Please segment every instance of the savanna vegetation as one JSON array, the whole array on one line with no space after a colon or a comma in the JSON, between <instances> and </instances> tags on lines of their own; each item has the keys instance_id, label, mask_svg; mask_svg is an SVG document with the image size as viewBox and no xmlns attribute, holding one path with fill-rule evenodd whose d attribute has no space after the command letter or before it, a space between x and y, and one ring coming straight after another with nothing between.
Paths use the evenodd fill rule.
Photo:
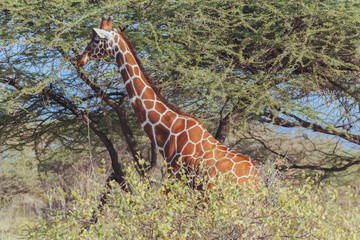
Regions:
<instances>
[{"instance_id":1,"label":"savanna vegetation","mask_svg":"<svg viewBox=\"0 0 360 240\"><path fill-rule=\"evenodd\" d=\"M3 0L0 4L0 205L0 234L1 238L68 239L77 238L102 239L241 239L260 238L359 239L360 221L359 180L360 166L360 6L357 0L285 0L257 1L237 0L221 1L217 0L87 1L15 1ZM262 169L264 180L257 191L235 188L220 181L212 192L194 191L182 182L171 183L166 176L163 162L137 122L113 58L93 62L83 69L75 65L94 27L98 27L102 15L113 16L115 26L132 41L148 73L163 95L172 103L187 112L196 115L217 139L243 154L250 156ZM107 203L99 211L97 207L108 188ZM95 215L98 220L95 224L89 224ZM168 195L163 194L165 188L172 189ZM119 185L125 178L128 185Z\"/></svg>"}]
</instances>

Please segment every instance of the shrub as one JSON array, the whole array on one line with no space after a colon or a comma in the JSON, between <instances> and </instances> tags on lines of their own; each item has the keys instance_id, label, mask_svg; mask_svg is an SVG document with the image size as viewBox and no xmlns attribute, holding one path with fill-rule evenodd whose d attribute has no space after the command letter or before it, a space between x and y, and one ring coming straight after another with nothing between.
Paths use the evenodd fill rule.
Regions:
<instances>
[{"instance_id":1,"label":"shrub","mask_svg":"<svg viewBox=\"0 0 360 240\"><path fill-rule=\"evenodd\" d=\"M174 182L171 178L164 179L160 184L153 186L154 178L139 179L134 170L130 167L127 175L132 191L128 193L118 190L113 190L109 196L107 204L102 212L97 212L99 221L88 229L84 228L86 222L89 221L98 203L100 194L103 190L105 174L104 170L100 169L96 176L81 176L78 180L78 185L74 187L69 195L60 190L55 190L47 197L47 201L52 202L50 211L51 217L40 222L36 228L31 230L30 238L39 239L108 239L247 239L253 238L270 239L296 238L323 239L358 239L360 222L359 209L343 209L338 203L339 199L354 197L350 195L338 196L337 192L327 187L316 185L309 179L305 179L301 186L294 186L287 181L281 181L268 176L266 181L258 185L258 190L237 187L231 184L224 183L221 177L213 189L205 191L197 191L189 187L188 180Z\"/></svg>"}]
</instances>

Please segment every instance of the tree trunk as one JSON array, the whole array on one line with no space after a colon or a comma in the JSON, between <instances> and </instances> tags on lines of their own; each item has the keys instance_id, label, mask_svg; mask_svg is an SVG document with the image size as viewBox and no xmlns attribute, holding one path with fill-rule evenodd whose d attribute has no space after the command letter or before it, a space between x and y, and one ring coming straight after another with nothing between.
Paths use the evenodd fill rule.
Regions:
<instances>
[{"instance_id":1,"label":"tree trunk","mask_svg":"<svg viewBox=\"0 0 360 240\"><path fill-rule=\"evenodd\" d=\"M223 143L228 135L231 123L236 121L238 118L240 114L244 109L238 109L235 107L233 111L233 112L228 113L225 118L221 118L219 122L219 126L218 127L215 135L215 139Z\"/></svg>"}]
</instances>

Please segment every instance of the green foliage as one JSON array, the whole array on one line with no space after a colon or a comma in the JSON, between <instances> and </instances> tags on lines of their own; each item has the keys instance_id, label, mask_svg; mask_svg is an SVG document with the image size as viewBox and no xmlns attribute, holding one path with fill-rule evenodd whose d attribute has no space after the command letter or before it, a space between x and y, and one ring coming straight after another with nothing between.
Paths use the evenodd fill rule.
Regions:
<instances>
[{"instance_id":1,"label":"green foliage","mask_svg":"<svg viewBox=\"0 0 360 240\"><path fill-rule=\"evenodd\" d=\"M139 44L141 48L151 53L149 60L156 63L160 71L161 79L165 85L181 88L174 98L191 96L193 105L198 105L195 111L199 111L206 116L219 112L226 100L231 99L226 111L231 111L231 106L239 104L248 107L244 115L254 114L258 115L267 109L275 111L277 107L285 111L290 109L304 116L314 112L313 108L307 109L303 108L307 101L303 98L315 93L322 88L324 95L331 86L326 78L342 78L348 74L352 75L351 79L337 79L347 86L358 74L358 60L359 20L356 10L359 6L353 1L340 2L336 1L225 1L208 1L157 1L165 4L159 7L155 4L148 9L144 15L151 22L138 27L156 44ZM141 40L145 38L140 34L137 39ZM354 90L359 87L357 82ZM182 100L178 104L185 104Z\"/></svg>"},{"instance_id":2,"label":"green foliage","mask_svg":"<svg viewBox=\"0 0 360 240\"><path fill-rule=\"evenodd\" d=\"M149 74L166 98L183 109L200 117L211 132L215 132L218 120L238 109L238 117L234 121L227 142L262 163L267 159L282 159L288 164L308 164L312 167L341 168L359 160L359 105L360 101L359 70L359 14L360 6L357 0L338 1L268 0L253 1L243 0L220 1L216 0L91 1L17 1L3 0L0 5L0 115L1 189L6 205L17 191L38 193L43 189L50 208L49 217L31 232L32 238L78 238L84 221L89 219L103 189L103 176L85 174L74 183L74 176L90 165L87 155L100 155L104 149L97 137L90 133L87 126L66 109L42 94L44 89L50 89L64 98L68 99L97 122L104 133L110 136L122 160L130 158L126 152L121 151L124 143L116 115L80 78L72 62L85 46L93 27L98 27L101 15L114 15L114 26L125 32L136 48ZM225 185L206 193L209 203L204 204L202 193L191 190L185 184L166 180L162 185L172 190L168 197L162 194L163 190L150 185L148 180L141 181L129 171L133 194L113 191L104 215L99 213L100 223L83 232L82 237L95 238L145 238L215 238L221 236L246 238L254 236L315 238L324 239L359 238L359 216L356 208L346 207L343 203L358 196L345 193L337 196L333 190L326 194L309 181L300 186L261 187L258 192L235 190ZM115 99L119 99L125 91L121 80L110 58L94 63L85 69L90 79ZM145 135L137 123L129 103L124 103L131 126L142 145L149 145ZM354 175L358 176L358 166L336 175L342 179L336 182L354 186ZM306 128L322 134L312 136ZM304 132L293 133L290 129L295 128ZM324 138L324 134L337 137L334 139ZM273 128L274 124L285 128ZM23 167L31 161L31 167ZM51 187L53 192L46 191Z\"/></svg>"},{"instance_id":3,"label":"green foliage","mask_svg":"<svg viewBox=\"0 0 360 240\"><path fill-rule=\"evenodd\" d=\"M54 143L71 150L72 146L80 146L87 143L87 132L83 125L72 113L41 94L43 90L48 88L75 103L79 109L87 112L99 123L101 130L122 144L121 131L117 123L117 118L109 106L105 105L79 77L71 61L81 52L93 27L98 27L101 14L114 15L114 26L125 32L136 48L149 74L167 99L183 109L200 117L211 132L215 132L219 119L240 109L232 126L238 129L242 127L242 132L260 124L283 126L287 128L297 127L336 136L352 143L359 144L359 31L359 5L356 0L338 1L319 1L286 0L261 1L233 0L227 1L201 0L109 1L16 1L4 0L1 5L0 76L0 140L11 149L20 149L27 143L46 139L45 147ZM87 75L105 92L114 94L115 100L125 92L116 66L109 64L112 60L107 59L102 62L97 62L86 68ZM140 140L144 135L138 126L130 106L126 102L125 106L130 116L130 123ZM343 154L336 163L326 158L323 165L342 166L344 162L355 162L359 156L349 159ZM12 87L11 81L18 83L22 90ZM93 137L93 145L99 145L98 139Z\"/></svg>"},{"instance_id":4,"label":"green foliage","mask_svg":"<svg viewBox=\"0 0 360 240\"><path fill-rule=\"evenodd\" d=\"M103 213L98 213L99 222L86 230L85 226L97 204L97 197L103 190L103 182L95 179L100 179L104 177L105 172L101 168L96 176L81 176L78 180L79 184L74 187L69 195L56 188L46 199L50 202L59 204L51 209L51 218L40 223L37 228L32 230L30 235L32 239L54 238L79 239L77 238L116 239L203 239L232 238L241 239L254 237L275 239L290 238L331 239L357 239L359 235L360 217L358 208L344 209L337 203L341 200L350 199L355 196L348 194L339 196L337 191L317 186L308 179L300 186L294 186L286 182L280 182L275 178L269 178L266 185L260 184L259 189L255 191L247 188L241 188L226 184L219 179L219 183L210 191L203 192L194 190L184 181L173 182L172 179L165 179L160 187L155 187L150 184L150 179L140 180L134 173L134 169L130 168L128 172L128 179L132 188L132 193L113 191L110 196ZM168 194L163 193L167 188Z\"/></svg>"}]
</instances>

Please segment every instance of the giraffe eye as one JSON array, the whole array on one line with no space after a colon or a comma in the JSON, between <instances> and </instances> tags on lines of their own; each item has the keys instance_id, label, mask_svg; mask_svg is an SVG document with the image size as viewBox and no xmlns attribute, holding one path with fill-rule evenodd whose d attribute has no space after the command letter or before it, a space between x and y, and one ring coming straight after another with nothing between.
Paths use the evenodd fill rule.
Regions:
<instances>
[{"instance_id":1,"label":"giraffe eye","mask_svg":"<svg viewBox=\"0 0 360 240\"><path fill-rule=\"evenodd\" d=\"M93 41L96 43L94 44L98 44L100 42L100 38L97 36L96 35L93 39Z\"/></svg>"}]
</instances>

